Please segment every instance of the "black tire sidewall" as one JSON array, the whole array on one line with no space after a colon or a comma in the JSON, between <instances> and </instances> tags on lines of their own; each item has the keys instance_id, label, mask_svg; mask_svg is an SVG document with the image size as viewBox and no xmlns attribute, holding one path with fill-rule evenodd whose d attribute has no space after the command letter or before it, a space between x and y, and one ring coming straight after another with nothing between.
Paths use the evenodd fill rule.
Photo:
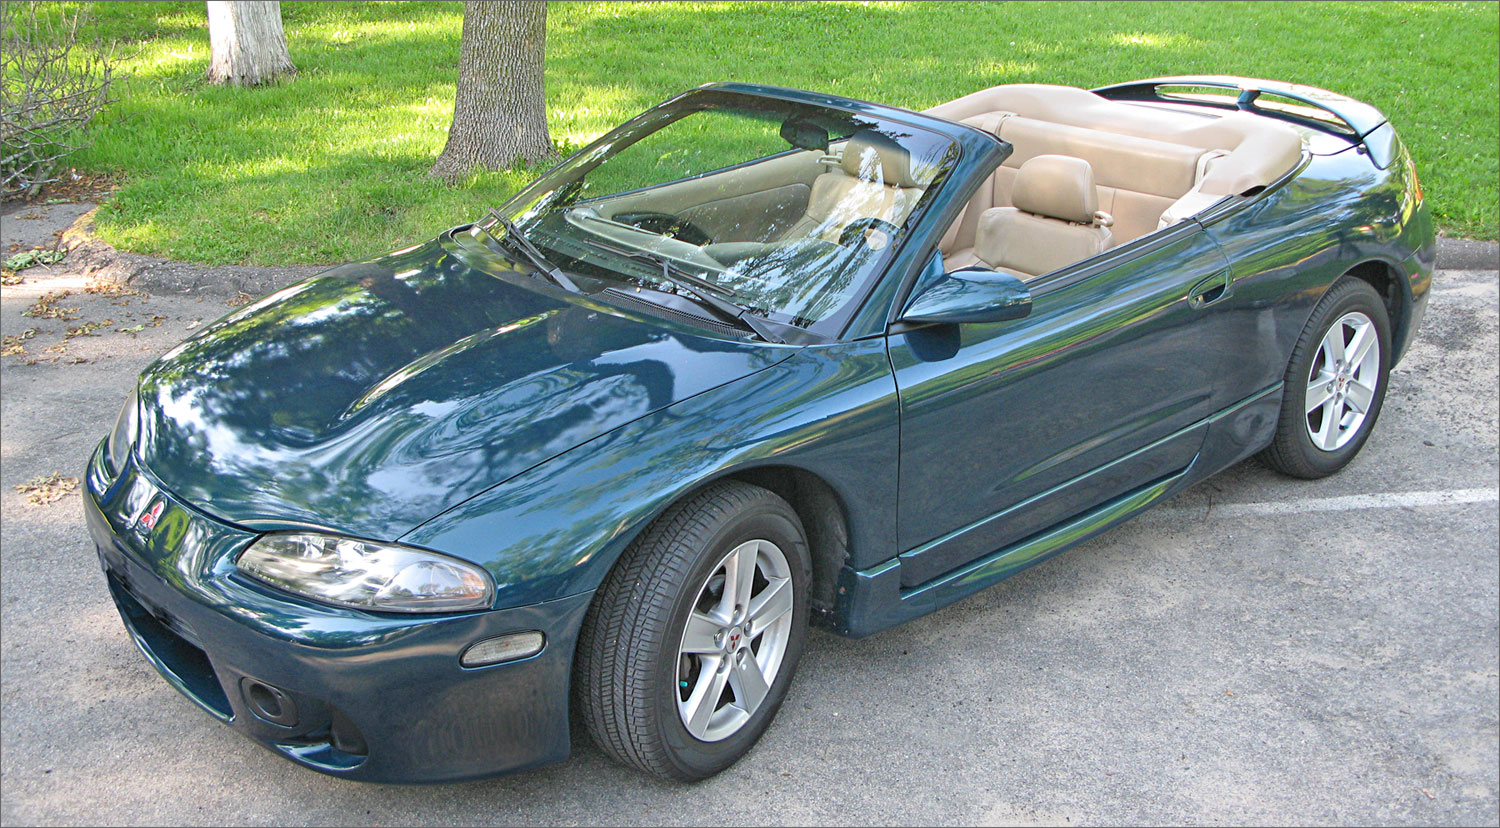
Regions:
<instances>
[{"instance_id":1,"label":"black tire sidewall","mask_svg":"<svg viewBox=\"0 0 1500 828\"><path fill-rule=\"evenodd\" d=\"M785 696L806 643L809 613L810 559L802 530L794 512L778 500L759 504L735 514L715 529L712 539L706 543L674 601L671 618L653 670L652 685L667 690L658 694L655 713L662 741L676 770L685 778L698 779L713 775L734 763L755 744L774 717ZM751 539L764 539L776 544L787 558L794 588L793 624L783 661L763 703L747 723L734 735L716 742L704 742L692 736L682 722L677 707L677 655L680 638L699 591L723 557L736 546Z\"/></svg>"},{"instance_id":2,"label":"black tire sidewall","mask_svg":"<svg viewBox=\"0 0 1500 828\"><path fill-rule=\"evenodd\" d=\"M1303 342L1297 358L1289 368L1282 427L1293 432L1285 435L1297 454L1297 458L1314 477L1332 474L1346 466L1361 449L1371 433L1382 409L1390 371L1392 337L1388 312L1377 293L1363 281L1351 281L1335 287L1337 293L1329 296L1330 301L1320 304L1304 335L1310 334L1313 338ZM1376 329L1380 354L1377 386L1371 407L1353 439L1335 451L1326 451L1315 446L1307 430L1305 408L1308 380L1322 340L1331 327L1350 311L1358 311L1371 319Z\"/></svg>"}]
</instances>

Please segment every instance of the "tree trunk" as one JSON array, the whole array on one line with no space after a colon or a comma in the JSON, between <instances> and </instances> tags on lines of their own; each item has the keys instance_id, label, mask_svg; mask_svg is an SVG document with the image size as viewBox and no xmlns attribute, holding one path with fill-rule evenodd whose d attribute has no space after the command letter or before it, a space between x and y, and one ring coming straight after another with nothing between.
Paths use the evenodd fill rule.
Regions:
<instances>
[{"instance_id":1,"label":"tree trunk","mask_svg":"<svg viewBox=\"0 0 1500 828\"><path fill-rule=\"evenodd\" d=\"M211 61L207 77L211 83L252 86L268 82L282 75L294 74L296 70L290 59L283 28L279 0L208 0L207 5L211 50Z\"/></svg>"},{"instance_id":2,"label":"tree trunk","mask_svg":"<svg viewBox=\"0 0 1500 828\"><path fill-rule=\"evenodd\" d=\"M552 159L553 151L546 120L544 77L546 3L539 0L519 0L515 2L489 2L466 0L454 115L446 146L429 173L454 184L475 168L506 169L519 160L533 163Z\"/></svg>"}]
</instances>

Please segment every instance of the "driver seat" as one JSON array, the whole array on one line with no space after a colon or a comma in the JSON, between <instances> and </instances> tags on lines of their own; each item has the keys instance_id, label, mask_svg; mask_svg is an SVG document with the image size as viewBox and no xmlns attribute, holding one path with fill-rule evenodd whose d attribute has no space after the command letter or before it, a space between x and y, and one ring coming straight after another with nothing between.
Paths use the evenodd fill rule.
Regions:
<instances>
[{"instance_id":1,"label":"driver seat","mask_svg":"<svg viewBox=\"0 0 1500 828\"><path fill-rule=\"evenodd\" d=\"M900 227L925 190L912 173L910 153L890 138L870 130L861 130L849 138L836 167L814 178L806 213L781 236L782 241L816 237L836 244L847 225L862 218L879 218Z\"/></svg>"}]
</instances>

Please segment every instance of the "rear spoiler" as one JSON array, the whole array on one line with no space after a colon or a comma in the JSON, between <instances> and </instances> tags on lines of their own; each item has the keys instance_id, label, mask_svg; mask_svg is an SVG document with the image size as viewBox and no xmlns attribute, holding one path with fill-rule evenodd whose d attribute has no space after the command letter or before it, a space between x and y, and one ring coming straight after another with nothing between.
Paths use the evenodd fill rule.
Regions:
<instances>
[{"instance_id":1,"label":"rear spoiler","mask_svg":"<svg viewBox=\"0 0 1500 828\"><path fill-rule=\"evenodd\" d=\"M1320 88L1274 81L1217 75L1186 75L1154 78L1100 87L1090 91L1108 99L1176 103L1189 103L1225 109L1234 109L1335 131L1358 143L1388 120L1373 106ZM1226 90L1226 94L1187 91L1205 88L1212 90ZM1179 92L1171 91L1173 87L1186 88ZM1262 94L1275 97L1262 101Z\"/></svg>"}]
</instances>

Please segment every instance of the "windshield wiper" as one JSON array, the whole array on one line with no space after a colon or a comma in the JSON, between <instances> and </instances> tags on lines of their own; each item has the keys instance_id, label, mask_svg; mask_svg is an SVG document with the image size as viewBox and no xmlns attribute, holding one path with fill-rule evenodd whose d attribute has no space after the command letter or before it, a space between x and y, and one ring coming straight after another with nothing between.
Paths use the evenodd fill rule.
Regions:
<instances>
[{"instance_id":1,"label":"windshield wiper","mask_svg":"<svg viewBox=\"0 0 1500 828\"><path fill-rule=\"evenodd\" d=\"M777 344L785 344L786 340L774 331L767 320L753 313L747 308L716 295L716 291L733 297L734 292L730 289L701 278L682 269L665 256L645 250L631 251L588 239L590 245L627 258L645 259L660 266L662 280L687 292L701 304L721 318L732 323L738 323L747 328L764 340Z\"/></svg>"},{"instance_id":2,"label":"windshield wiper","mask_svg":"<svg viewBox=\"0 0 1500 828\"><path fill-rule=\"evenodd\" d=\"M570 291L582 293L581 288L559 268L548 260L545 254L524 235L513 221L491 208L489 214L507 231L503 241L487 228L481 228L497 242L510 241L513 248L517 250L530 261L532 265L552 279L556 284Z\"/></svg>"}]
</instances>

